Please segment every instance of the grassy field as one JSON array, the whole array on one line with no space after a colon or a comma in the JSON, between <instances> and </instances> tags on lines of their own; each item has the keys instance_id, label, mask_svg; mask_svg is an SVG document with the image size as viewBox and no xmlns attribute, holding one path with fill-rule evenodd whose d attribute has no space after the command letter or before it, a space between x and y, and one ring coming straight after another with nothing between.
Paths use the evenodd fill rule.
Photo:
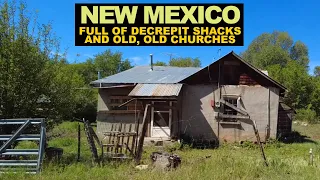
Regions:
<instances>
[{"instance_id":1,"label":"grassy field","mask_svg":"<svg viewBox=\"0 0 320 180\"><path fill-rule=\"evenodd\" d=\"M76 161L77 151L77 123L66 122L56 127L48 134L52 137L49 142L49 146L60 147L64 149L64 154L62 160L58 163L45 163L43 167L43 172L38 175L28 175L21 173L0 175L1 179L101 179L181 179L185 180L192 179L319 179L320 175L320 146L317 144L320 139L320 125L308 125L294 124L294 129L298 131L302 134L308 136L304 142L298 143L286 144L275 142L266 145L265 152L269 163L269 167L264 166L258 147L249 144L241 145L232 144L224 145L217 149L211 150L203 150L191 149L175 150L174 153L180 155L182 159L181 167L174 171L168 172L162 172L154 170L137 170L132 162L121 163L109 163L102 166L93 166L91 162L91 156L84 134L82 136L81 159L80 163ZM143 164L150 164L149 157L150 153L155 150L154 147L147 148L143 155ZM311 147L314 152L314 162L313 166L309 165L309 150ZM32 146L32 144L23 144L22 146ZM212 156L205 159L206 156Z\"/></svg>"}]
</instances>

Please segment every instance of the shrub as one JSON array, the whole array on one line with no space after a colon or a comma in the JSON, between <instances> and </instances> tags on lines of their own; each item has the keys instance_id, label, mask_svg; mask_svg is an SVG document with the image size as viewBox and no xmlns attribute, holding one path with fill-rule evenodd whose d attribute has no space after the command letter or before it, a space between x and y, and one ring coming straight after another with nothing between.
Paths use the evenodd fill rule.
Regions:
<instances>
[{"instance_id":1,"label":"shrub","mask_svg":"<svg viewBox=\"0 0 320 180\"><path fill-rule=\"evenodd\" d=\"M295 119L299 121L303 121L314 124L314 123L318 123L319 122L319 118L317 117L316 112L309 107L306 109L301 109L297 110L297 115L296 113Z\"/></svg>"}]
</instances>

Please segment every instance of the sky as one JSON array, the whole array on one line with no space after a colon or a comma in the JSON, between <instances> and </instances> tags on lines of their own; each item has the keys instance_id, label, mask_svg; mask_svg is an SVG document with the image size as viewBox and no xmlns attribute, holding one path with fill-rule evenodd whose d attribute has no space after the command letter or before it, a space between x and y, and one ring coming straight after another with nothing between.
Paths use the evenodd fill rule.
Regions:
<instances>
[{"instance_id":1,"label":"sky","mask_svg":"<svg viewBox=\"0 0 320 180\"><path fill-rule=\"evenodd\" d=\"M75 46L74 31L75 26L74 23L75 16L74 7L75 3L115 3L115 1L83 0L48 0L44 1L38 0L27 0L27 8L32 11L37 10L39 13L38 17L39 23L44 23L52 22L53 30L60 39L61 49L67 49L67 58L69 62L82 62L98 53L102 52L108 49L115 51L119 51L123 53L123 58L128 59L135 65L145 65L149 64L150 58L149 54L153 54L155 61L161 61L168 62L169 58L168 54L174 54L174 57L185 57L200 58L203 67L211 63L219 58L218 50L221 49L220 57L232 51L239 53L244 51L252 41L255 38L261 34L267 32L271 33L275 30L280 31L285 31L290 34L294 41L301 41L307 45L309 49L310 69L311 74L315 66L320 65L320 34L320 19L319 8L320 2L315 0L302 1L290 0L278 0L258 1L254 0L240 1L235 0L231 1L209 1L205 0L199 1L182 0L178 1L170 0L157 0L149 1L141 0L137 1L129 0L118 0L117 3L210 3L244 3L244 46L210 46L186 47L172 46L128 47L120 46L116 47L108 46L87 46L85 47Z\"/></svg>"}]
</instances>

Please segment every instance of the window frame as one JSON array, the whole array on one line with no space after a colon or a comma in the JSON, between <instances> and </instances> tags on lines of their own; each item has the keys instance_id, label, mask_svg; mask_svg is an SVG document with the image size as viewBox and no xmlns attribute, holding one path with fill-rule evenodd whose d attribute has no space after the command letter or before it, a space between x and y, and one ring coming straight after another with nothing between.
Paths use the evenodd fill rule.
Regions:
<instances>
[{"instance_id":1,"label":"window frame","mask_svg":"<svg viewBox=\"0 0 320 180\"><path fill-rule=\"evenodd\" d=\"M222 114L227 115L231 115L235 116L239 115L239 112L236 110L224 104L221 106L223 107L222 110ZM238 97L228 96L224 96L223 99L224 101L229 103L233 105L238 108L241 108L238 105ZM228 122L236 122L239 121L235 118L224 118L223 121ZM227 109L228 111L225 110Z\"/></svg>"}]
</instances>

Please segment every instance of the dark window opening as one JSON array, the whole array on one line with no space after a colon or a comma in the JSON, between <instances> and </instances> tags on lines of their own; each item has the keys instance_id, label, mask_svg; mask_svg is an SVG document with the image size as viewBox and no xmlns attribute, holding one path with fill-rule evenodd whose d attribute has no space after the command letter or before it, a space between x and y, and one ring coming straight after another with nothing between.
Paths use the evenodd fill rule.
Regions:
<instances>
[{"instance_id":1,"label":"dark window opening","mask_svg":"<svg viewBox=\"0 0 320 180\"><path fill-rule=\"evenodd\" d=\"M154 121L153 126L156 127L169 127L169 113L162 113L158 112L160 113L155 112L154 115Z\"/></svg>"},{"instance_id":2,"label":"dark window opening","mask_svg":"<svg viewBox=\"0 0 320 180\"><path fill-rule=\"evenodd\" d=\"M223 114L228 115L237 115L238 113L236 110L226 105L224 105L224 109ZM237 107L237 99L235 98L224 98L225 101L231 104L236 107Z\"/></svg>"}]
</instances>

